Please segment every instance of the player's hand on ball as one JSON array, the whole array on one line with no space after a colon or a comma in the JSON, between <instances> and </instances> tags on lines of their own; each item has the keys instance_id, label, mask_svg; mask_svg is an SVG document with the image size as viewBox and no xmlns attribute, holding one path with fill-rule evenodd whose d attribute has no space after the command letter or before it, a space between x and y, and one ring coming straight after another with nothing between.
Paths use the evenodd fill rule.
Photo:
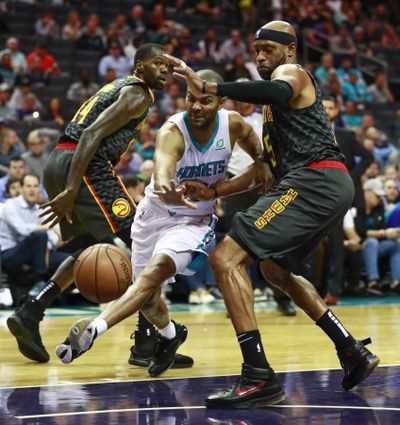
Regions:
<instances>
[{"instance_id":1,"label":"player's hand on ball","mask_svg":"<svg viewBox=\"0 0 400 425\"><path fill-rule=\"evenodd\" d=\"M186 188L185 194L193 200L213 200L215 197L215 190L211 188L205 184L199 181L193 180L187 180L182 183Z\"/></svg>"}]
</instances>

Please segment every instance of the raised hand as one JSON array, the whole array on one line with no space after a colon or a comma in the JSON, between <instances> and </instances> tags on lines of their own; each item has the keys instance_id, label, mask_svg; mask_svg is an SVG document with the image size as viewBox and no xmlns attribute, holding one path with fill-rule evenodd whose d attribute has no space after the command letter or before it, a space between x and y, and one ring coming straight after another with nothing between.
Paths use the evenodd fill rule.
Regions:
<instances>
[{"instance_id":1,"label":"raised hand","mask_svg":"<svg viewBox=\"0 0 400 425\"><path fill-rule=\"evenodd\" d=\"M201 94L202 88L202 81L200 77L182 60L173 56L166 54L162 55L170 62L173 67L173 71L172 75L177 79L185 81L189 87L194 93Z\"/></svg>"},{"instance_id":2,"label":"raised hand","mask_svg":"<svg viewBox=\"0 0 400 425\"><path fill-rule=\"evenodd\" d=\"M177 188L174 180L170 180L170 185L161 185L161 190L154 189L154 193L159 196L160 199L163 203L171 205L176 205L185 206L192 209L197 209L197 205L191 202L184 196L186 189L187 188L183 185Z\"/></svg>"}]
</instances>

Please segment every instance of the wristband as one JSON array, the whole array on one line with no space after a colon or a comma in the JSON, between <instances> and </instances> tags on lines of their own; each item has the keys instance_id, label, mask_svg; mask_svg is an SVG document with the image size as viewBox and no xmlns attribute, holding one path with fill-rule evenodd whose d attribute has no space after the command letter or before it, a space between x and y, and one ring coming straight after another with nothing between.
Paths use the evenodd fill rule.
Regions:
<instances>
[{"instance_id":1,"label":"wristband","mask_svg":"<svg viewBox=\"0 0 400 425\"><path fill-rule=\"evenodd\" d=\"M207 84L206 80L203 80L202 83L202 87L201 92L202 94L206 94L206 82Z\"/></svg>"}]
</instances>

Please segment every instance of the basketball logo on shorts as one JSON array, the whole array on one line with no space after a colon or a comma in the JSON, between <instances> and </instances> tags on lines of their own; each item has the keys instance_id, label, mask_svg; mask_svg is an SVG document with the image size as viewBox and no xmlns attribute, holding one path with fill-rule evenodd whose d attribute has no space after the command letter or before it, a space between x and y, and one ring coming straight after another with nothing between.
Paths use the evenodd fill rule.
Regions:
<instances>
[{"instance_id":1,"label":"basketball logo on shorts","mask_svg":"<svg viewBox=\"0 0 400 425\"><path fill-rule=\"evenodd\" d=\"M123 217L127 216L130 212L131 208L127 200L123 198L118 198L113 202L112 207L112 213L118 217Z\"/></svg>"}]
</instances>

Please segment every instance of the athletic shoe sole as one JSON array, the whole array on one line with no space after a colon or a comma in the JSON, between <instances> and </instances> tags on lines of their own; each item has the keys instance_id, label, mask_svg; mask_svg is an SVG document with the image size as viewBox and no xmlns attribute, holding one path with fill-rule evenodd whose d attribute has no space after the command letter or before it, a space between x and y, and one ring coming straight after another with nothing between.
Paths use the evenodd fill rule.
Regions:
<instances>
[{"instance_id":1,"label":"athletic shoe sole","mask_svg":"<svg viewBox=\"0 0 400 425\"><path fill-rule=\"evenodd\" d=\"M261 397L253 399L242 401L235 403L225 403L222 401L212 401L206 399L205 403L207 408L230 409L241 409L258 408L262 408L280 403L285 399L285 394L283 391L267 397Z\"/></svg>"},{"instance_id":2,"label":"athletic shoe sole","mask_svg":"<svg viewBox=\"0 0 400 425\"><path fill-rule=\"evenodd\" d=\"M352 380L348 379L343 381L342 385L345 390L349 390L351 389L362 382L376 369L380 362L380 360L377 356L373 355L372 355L368 361L368 362L365 368L365 364L358 373Z\"/></svg>"},{"instance_id":3,"label":"athletic shoe sole","mask_svg":"<svg viewBox=\"0 0 400 425\"><path fill-rule=\"evenodd\" d=\"M16 315L11 315L7 320L7 325L11 333L13 334L17 341L19 350L23 355L31 360L38 362L44 363L49 361L50 357L48 353L44 350L37 346L32 339L31 334L29 330L24 324L22 320Z\"/></svg>"},{"instance_id":4,"label":"athletic shoe sole","mask_svg":"<svg viewBox=\"0 0 400 425\"><path fill-rule=\"evenodd\" d=\"M188 368L192 367L194 363L193 359L187 356L183 356L179 354L176 354L175 360L171 367L169 368L174 369L179 369ZM128 361L129 364L142 367L149 367L151 359L151 357L147 358L135 357L131 356ZM184 359L187 357L187 360Z\"/></svg>"}]
</instances>

